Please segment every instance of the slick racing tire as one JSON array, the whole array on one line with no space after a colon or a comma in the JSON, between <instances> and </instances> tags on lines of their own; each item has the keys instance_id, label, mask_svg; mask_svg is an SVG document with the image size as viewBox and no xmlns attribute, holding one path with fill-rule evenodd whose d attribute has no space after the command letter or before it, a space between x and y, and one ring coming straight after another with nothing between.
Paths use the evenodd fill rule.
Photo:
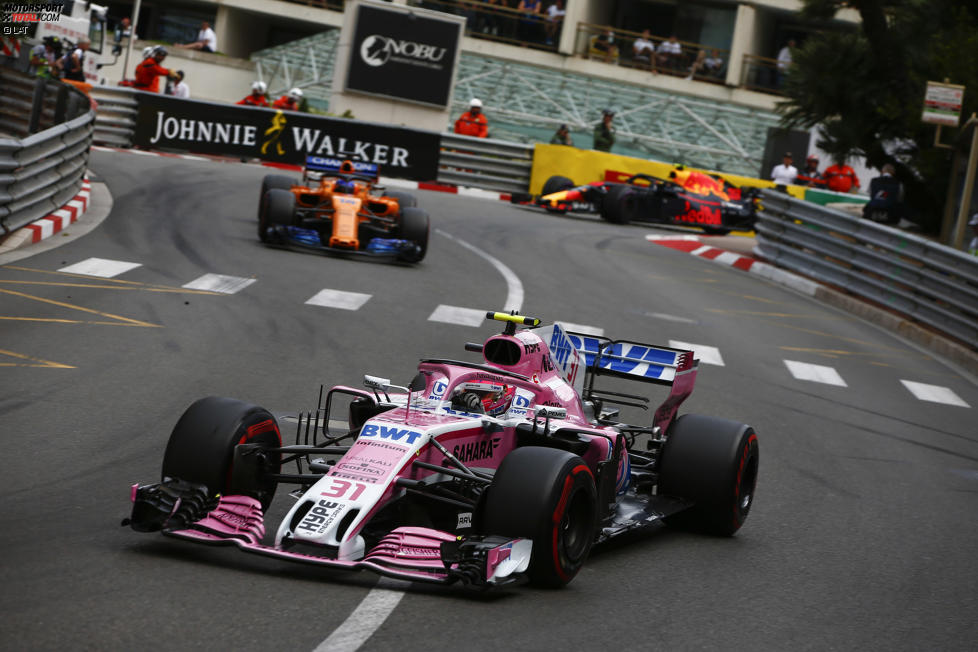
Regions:
<instances>
[{"instance_id":1,"label":"slick racing tire","mask_svg":"<svg viewBox=\"0 0 978 652\"><path fill-rule=\"evenodd\" d=\"M264 195L259 218L258 234L262 242L273 242L273 236L269 232L269 228L273 226L290 226L294 224L295 206L295 196L291 191L273 188Z\"/></svg>"},{"instance_id":2,"label":"slick racing tire","mask_svg":"<svg viewBox=\"0 0 978 652\"><path fill-rule=\"evenodd\" d=\"M555 588L564 586L572 580L584 563L594 542L597 524L597 497L594 478L588 466L579 456L559 449L530 446L516 449L506 456L497 470L482 506L479 530L485 534L529 538L533 543L529 573L531 582L538 586Z\"/></svg>"},{"instance_id":3,"label":"slick racing tire","mask_svg":"<svg viewBox=\"0 0 978 652\"><path fill-rule=\"evenodd\" d=\"M544 184L541 192L541 196L570 189L576 186L572 180L563 176L556 175L548 178ZM567 208L552 207L548 205L544 207L548 212L557 213L563 213L567 212Z\"/></svg>"},{"instance_id":4,"label":"slick racing tire","mask_svg":"<svg viewBox=\"0 0 978 652\"><path fill-rule=\"evenodd\" d=\"M275 189L290 190L293 185L296 185L294 180L289 177L281 175L266 175L263 179L259 196L259 211L261 211L262 202L266 194L270 190Z\"/></svg>"},{"instance_id":5,"label":"slick racing tire","mask_svg":"<svg viewBox=\"0 0 978 652\"><path fill-rule=\"evenodd\" d=\"M611 185L603 201L601 209L601 217L607 221L617 224L628 224L635 219L637 208L637 194L635 189L628 185Z\"/></svg>"},{"instance_id":6,"label":"slick racing tire","mask_svg":"<svg viewBox=\"0 0 978 652\"><path fill-rule=\"evenodd\" d=\"M424 211L415 207L402 208L401 215L400 238L414 243L419 247L419 251L401 254L399 260L411 263L417 263L424 259L427 250L430 228L429 215Z\"/></svg>"},{"instance_id":7,"label":"slick racing tire","mask_svg":"<svg viewBox=\"0 0 978 652\"><path fill-rule=\"evenodd\" d=\"M401 209L417 207L418 202L416 197L409 193L397 191L388 191L383 194L389 198L397 200Z\"/></svg>"},{"instance_id":8,"label":"slick racing tire","mask_svg":"<svg viewBox=\"0 0 978 652\"><path fill-rule=\"evenodd\" d=\"M668 525L719 536L731 536L743 525L753 504L759 463L759 450L756 434L750 426L730 420L698 415L689 414L679 417L670 427L661 453L658 493L692 501L694 506L665 518Z\"/></svg>"},{"instance_id":9,"label":"slick racing tire","mask_svg":"<svg viewBox=\"0 0 978 652\"><path fill-rule=\"evenodd\" d=\"M194 402L179 419L170 436L166 449L162 466L162 479L176 478L193 483L206 485L211 495L247 495L260 501L264 511L271 503L278 483L267 478L268 473L279 473L281 464L279 454L263 453L263 463L259 463L262 456L251 456L249 464L234 470L234 452L237 444L257 444L263 447L281 447L281 437L276 420L268 411L258 406L233 399L220 397L207 397Z\"/></svg>"}]
</instances>

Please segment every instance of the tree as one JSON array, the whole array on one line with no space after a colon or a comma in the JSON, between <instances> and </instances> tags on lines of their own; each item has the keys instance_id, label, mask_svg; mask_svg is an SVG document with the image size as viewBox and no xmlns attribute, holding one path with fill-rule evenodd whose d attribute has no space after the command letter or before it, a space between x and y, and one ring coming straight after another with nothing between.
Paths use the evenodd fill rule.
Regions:
<instances>
[{"instance_id":1,"label":"tree","mask_svg":"<svg viewBox=\"0 0 978 652\"><path fill-rule=\"evenodd\" d=\"M794 54L792 67L784 89L789 99L779 105L785 126L809 128L821 124L824 132L818 146L834 157L865 156L869 165L879 168L885 162L893 162L907 190L907 201L918 223L927 231L939 230L950 169L950 150L934 146L935 126L920 122L926 81L948 81L966 86L962 115L967 119L978 107L978 3L947 0L804 0L803 16L813 21L830 19L844 6L857 10L862 22L854 32L824 31L811 35ZM956 129L944 130L942 140L949 142L956 134Z\"/></svg>"}]
</instances>

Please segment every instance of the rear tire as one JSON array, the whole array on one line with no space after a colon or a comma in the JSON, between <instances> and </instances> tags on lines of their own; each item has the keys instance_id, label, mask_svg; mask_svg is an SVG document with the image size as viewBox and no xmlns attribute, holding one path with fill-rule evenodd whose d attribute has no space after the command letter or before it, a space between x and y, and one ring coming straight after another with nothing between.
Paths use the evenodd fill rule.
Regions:
<instances>
[{"instance_id":1,"label":"rear tire","mask_svg":"<svg viewBox=\"0 0 978 652\"><path fill-rule=\"evenodd\" d=\"M408 207L401 210L400 238L414 243L419 246L419 251L410 253L402 253L398 259L410 263L417 263L424 259L427 250L430 228L430 222L428 214L424 211L415 207Z\"/></svg>"},{"instance_id":2,"label":"rear tire","mask_svg":"<svg viewBox=\"0 0 978 652\"><path fill-rule=\"evenodd\" d=\"M576 186L572 180L566 177L554 175L548 178L544 184L541 192L541 196L570 189ZM567 208L554 207L547 205L543 207L549 212L556 213L567 213Z\"/></svg>"},{"instance_id":3,"label":"rear tire","mask_svg":"<svg viewBox=\"0 0 978 652\"><path fill-rule=\"evenodd\" d=\"M704 226L702 228L704 233L708 235L726 235L730 233L732 229L724 227Z\"/></svg>"},{"instance_id":4,"label":"rear tire","mask_svg":"<svg viewBox=\"0 0 978 652\"><path fill-rule=\"evenodd\" d=\"M389 191L384 193L384 196L397 200L400 208L402 210L406 208L412 208L417 207L418 202L416 197L409 193L397 191Z\"/></svg>"},{"instance_id":5,"label":"rear tire","mask_svg":"<svg viewBox=\"0 0 978 652\"><path fill-rule=\"evenodd\" d=\"M260 500L263 510L267 510L273 499L277 483L257 474L233 473L234 450L239 443L259 444L265 447L281 447L281 437L276 420L268 411L258 406L233 399L220 397L209 397L196 401L184 412L171 433L164 456L161 479L176 478L193 483L206 485L211 495L245 495ZM280 471L280 454L266 454L268 465L265 469L275 473Z\"/></svg>"},{"instance_id":6,"label":"rear tire","mask_svg":"<svg viewBox=\"0 0 978 652\"><path fill-rule=\"evenodd\" d=\"M636 210L636 191L630 185L611 185L603 201L601 209L601 217L607 221L617 224L628 224L635 218Z\"/></svg>"},{"instance_id":7,"label":"rear tire","mask_svg":"<svg viewBox=\"0 0 978 652\"><path fill-rule=\"evenodd\" d=\"M269 232L269 228L273 226L290 226L294 224L295 206L295 197L292 191L272 188L263 196L262 205L259 215L258 235L262 242L268 243L278 241Z\"/></svg>"},{"instance_id":8,"label":"rear tire","mask_svg":"<svg viewBox=\"0 0 978 652\"><path fill-rule=\"evenodd\" d=\"M680 417L670 426L660 459L658 493L694 501L694 506L664 519L668 525L699 531L720 536L731 536L744 524L753 503L759 463L759 450L756 434L750 426L733 421L705 416L689 414Z\"/></svg>"},{"instance_id":9,"label":"rear tire","mask_svg":"<svg viewBox=\"0 0 978 652\"><path fill-rule=\"evenodd\" d=\"M564 586L572 580L584 563L594 542L597 524L597 496L593 474L581 458L569 452L557 449L531 446L516 449L506 456L496 472L482 507L479 529L485 534L529 538L534 542L529 570L530 579L535 585L554 588Z\"/></svg>"}]
</instances>

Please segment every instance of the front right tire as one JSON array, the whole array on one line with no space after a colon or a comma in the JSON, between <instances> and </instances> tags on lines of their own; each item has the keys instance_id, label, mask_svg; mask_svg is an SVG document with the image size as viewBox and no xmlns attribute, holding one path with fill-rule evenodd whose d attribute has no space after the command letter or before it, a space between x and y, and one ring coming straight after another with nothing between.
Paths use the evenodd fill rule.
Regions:
<instances>
[{"instance_id":1,"label":"front right tire","mask_svg":"<svg viewBox=\"0 0 978 652\"><path fill-rule=\"evenodd\" d=\"M234 473L234 448L240 444L258 444L263 448L281 447L281 436L275 417L259 406L224 397L207 397L194 402L179 419L170 436L165 453L161 471L162 479L178 478L187 482L206 485L211 495L247 495L260 501L263 511L268 509L278 484L273 480L268 480L266 474ZM277 473L280 469L280 454L265 453L266 470Z\"/></svg>"}]
</instances>

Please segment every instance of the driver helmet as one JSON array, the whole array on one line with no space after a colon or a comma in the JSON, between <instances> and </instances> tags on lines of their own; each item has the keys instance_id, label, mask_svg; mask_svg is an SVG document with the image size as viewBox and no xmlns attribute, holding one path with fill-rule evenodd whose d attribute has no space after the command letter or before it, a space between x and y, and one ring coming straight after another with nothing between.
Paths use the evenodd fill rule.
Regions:
<instances>
[{"instance_id":1,"label":"driver helmet","mask_svg":"<svg viewBox=\"0 0 978 652\"><path fill-rule=\"evenodd\" d=\"M459 402L466 411L475 411L475 404L469 404L467 400L458 401L464 394L470 394L477 397L483 413L489 416L501 416L508 411L515 394L515 386L488 381L468 382L459 384L453 392L452 399L453 406Z\"/></svg>"},{"instance_id":2,"label":"driver helmet","mask_svg":"<svg viewBox=\"0 0 978 652\"><path fill-rule=\"evenodd\" d=\"M267 89L267 85L262 81L256 81L252 84L251 88L253 92L261 94L265 94Z\"/></svg>"},{"instance_id":3,"label":"driver helmet","mask_svg":"<svg viewBox=\"0 0 978 652\"><path fill-rule=\"evenodd\" d=\"M347 194L351 194L355 193L356 185L354 181L346 179L339 179L334 183L333 192Z\"/></svg>"}]
</instances>

